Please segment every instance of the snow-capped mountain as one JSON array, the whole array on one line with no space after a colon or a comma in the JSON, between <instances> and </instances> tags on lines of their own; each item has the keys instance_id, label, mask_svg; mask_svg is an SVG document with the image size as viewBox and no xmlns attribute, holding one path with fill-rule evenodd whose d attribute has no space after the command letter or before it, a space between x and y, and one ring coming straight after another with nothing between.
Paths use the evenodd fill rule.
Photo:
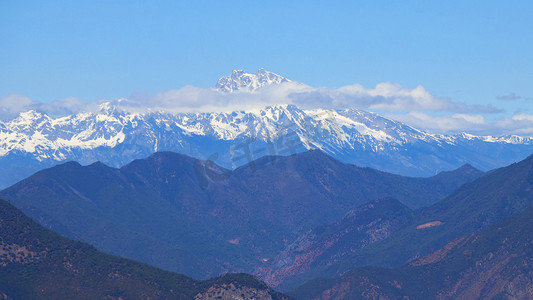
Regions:
<instances>
[{"instance_id":1,"label":"snow-capped mountain","mask_svg":"<svg viewBox=\"0 0 533 300\"><path fill-rule=\"evenodd\" d=\"M443 170L453 169L467 162L483 169L494 168L524 157L533 149L533 140L514 136L497 138L472 136L467 134L449 136L429 134L396 121L390 120L369 112L353 109L339 111L333 110L302 110L293 105L270 106L257 111L224 113L195 113L173 114L160 112L140 114L123 112L112 109L106 102L97 113L84 113L56 118L34 111L24 112L11 121L0 123L0 165L3 170L2 186L12 183L43 167L49 166L65 160L75 160L87 164L98 160L115 167L123 165L134 159L145 157L156 151L169 150L197 157L215 159L218 164L231 168L239 166L265 155L286 155L316 148L343 161L408 175L430 175Z\"/></svg>"},{"instance_id":2,"label":"snow-capped mountain","mask_svg":"<svg viewBox=\"0 0 533 300\"><path fill-rule=\"evenodd\" d=\"M254 91L259 88L270 85L274 84L278 84L286 82L291 82L287 78L265 70L261 68L257 71L257 75L247 73L242 70L233 70L230 76L225 76L219 79L215 87L216 90L223 92L234 92L243 91L250 92Z\"/></svg>"},{"instance_id":3,"label":"snow-capped mountain","mask_svg":"<svg viewBox=\"0 0 533 300\"><path fill-rule=\"evenodd\" d=\"M137 113L125 112L108 102L100 105L97 112L86 112L60 117L53 117L37 111L23 112L14 119L0 123L0 187L5 187L43 168L51 166L63 161L74 160L84 164L100 161L111 166L118 167L138 158L144 158L157 151L173 151L204 159L210 159L227 168L234 168L248 163L264 155L287 155L317 148L341 161L411 176L428 176L444 170L450 170L467 163L484 170L500 167L524 158L533 152L533 139L515 136L497 137L462 134L451 136L431 134L369 112L356 109L336 110L304 110L292 105L279 105L251 111L237 111L229 113L177 113L155 112ZM285 78L260 69L256 76L239 71L233 71L232 76L220 79L216 87L222 92L250 91L261 86L286 82Z\"/></svg>"}]
</instances>

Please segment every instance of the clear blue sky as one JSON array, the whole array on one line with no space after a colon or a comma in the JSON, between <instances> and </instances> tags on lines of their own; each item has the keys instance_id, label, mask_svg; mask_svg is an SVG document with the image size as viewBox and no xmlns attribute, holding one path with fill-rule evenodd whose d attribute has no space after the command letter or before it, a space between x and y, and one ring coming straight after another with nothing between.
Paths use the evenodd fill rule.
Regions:
<instances>
[{"instance_id":1,"label":"clear blue sky","mask_svg":"<svg viewBox=\"0 0 533 300\"><path fill-rule=\"evenodd\" d=\"M107 98L127 97L136 92L156 92L180 88L186 85L205 87L213 86L218 78L236 68L254 72L260 67L313 86L337 87L357 83L370 88L380 82L391 81L411 88L422 85L434 95L472 104L493 103L510 111L519 109L528 110L524 105L533 105L530 101L501 103L494 97L514 93L523 98L533 98L533 1L177 1L14 1L2 0L0 6L0 97L14 93L44 102L70 97L92 100Z\"/></svg>"}]
</instances>

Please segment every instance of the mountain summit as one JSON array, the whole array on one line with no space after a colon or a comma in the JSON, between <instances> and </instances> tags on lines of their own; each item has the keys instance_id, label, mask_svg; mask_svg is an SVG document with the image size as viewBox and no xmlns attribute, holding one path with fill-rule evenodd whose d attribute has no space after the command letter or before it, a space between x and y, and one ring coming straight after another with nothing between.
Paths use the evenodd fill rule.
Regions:
<instances>
[{"instance_id":1,"label":"mountain summit","mask_svg":"<svg viewBox=\"0 0 533 300\"><path fill-rule=\"evenodd\" d=\"M257 71L256 75L244 72L243 70L233 70L231 75L220 78L216 84L215 89L224 92L238 92L243 91L252 92L259 88L270 85L274 84L278 84L286 82L290 82L290 80L284 77L271 72L265 70L262 68Z\"/></svg>"}]
</instances>

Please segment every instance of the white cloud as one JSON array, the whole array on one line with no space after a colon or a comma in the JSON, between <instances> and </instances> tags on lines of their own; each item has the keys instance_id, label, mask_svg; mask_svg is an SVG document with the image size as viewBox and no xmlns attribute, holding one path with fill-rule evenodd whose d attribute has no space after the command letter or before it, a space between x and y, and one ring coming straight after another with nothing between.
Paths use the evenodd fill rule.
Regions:
<instances>
[{"instance_id":1,"label":"white cloud","mask_svg":"<svg viewBox=\"0 0 533 300\"><path fill-rule=\"evenodd\" d=\"M479 116L475 115L460 114L446 115L431 115L427 113L418 111L407 112L409 113L395 114L388 114L386 117L403 122L417 128L437 133L451 133L462 132L467 128L470 130L479 130L481 125Z\"/></svg>"},{"instance_id":2,"label":"white cloud","mask_svg":"<svg viewBox=\"0 0 533 300\"><path fill-rule=\"evenodd\" d=\"M463 119L468 122L475 124L485 124L485 118L484 116L479 114L475 115L463 114L454 114L453 113L452 118L457 119Z\"/></svg>"},{"instance_id":3,"label":"white cloud","mask_svg":"<svg viewBox=\"0 0 533 300\"><path fill-rule=\"evenodd\" d=\"M245 110L262 108L269 105L286 104L294 104L294 100L290 96L295 92L299 93L315 89L303 84L288 82L274 87L272 86L263 87L254 92L223 93L213 89L207 89L189 86L176 90L171 90L158 93L152 96L136 94L129 100L118 105L125 110L162 110L172 112L204 112Z\"/></svg>"},{"instance_id":4,"label":"white cloud","mask_svg":"<svg viewBox=\"0 0 533 300\"><path fill-rule=\"evenodd\" d=\"M88 110L90 106L88 103L85 103L79 99L72 97L58 100L48 103L43 103L35 101L25 96L15 94L11 94L0 98L0 119L9 119L17 116L21 112L32 110L41 111L53 116L58 115L64 115L76 113L83 111Z\"/></svg>"},{"instance_id":5,"label":"white cloud","mask_svg":"<svg viewBox=\"0 0 533 300\"><path fill-rule=\"evenodd\" d=\"M519 121L528 121L533 122L533 115L529 114L521 113L522 114L514 115L512 118L512 120Z\"/></svg>"},{"instance_id":6,"label":"white cloud","mask_svg":"<svg viewBox=\"0 0 533 300\"><path fill-rule=\"evenodd\" d=\"M510 117L501 118L490 122L482 115L478 114L470 114L433 115L423 112L415 111L411 112L398 114L390 114L385 117L403 122L417 128L425 130L430 132L452 134L454 133L465 132L482 135L508 135L513 134L527 136L533 136L533 115L523 114L514 115Z\"/></svg>"},{"instance_id":7,"label":"white cloud","mask_svg":"<svg viewBox=\"0 0 533 300\"><path fill-rule=\"evenodd\" d=\"M508 118L504 118L497 121L494 125L494 130L499 130L508 134L514 134L528 136L533 136L533 115L527 114L518 114Z\"/></svg>"},{"instance_id":8,"label":"white cloud","mask_svg":"<svg viewBox=\"0 0 533 300\"><path fill-rule=\"evenodd\" d=\"M433 95L422 86L418 86L413 89L405 88L398 84L387 82L378 84L374 89L366 89L358 84L342 87L336 90L329 90L329 96L335 99L334 103L339 106L334 108L356 107L363 109L374 109L388 112L401 111L408 111L457 112L472 112L495 113L502 111L492 106L474 106L468 105L462 102L454 102L447 98L437 97Z\"/></svg>"},{"instance_id":9,"label":"white cloud","mask_svg":"<svg viewBox=\"0 0 533 300\"><path fill-rule=\"evenodd\" d=\"M32 109L33 106L37 104L37 103L33 101L29 98L21 95L11 94L0 98L0 119L4 119L13 117L17 115L18 113Z\"/></svg>"},{"instance_id":10,"label":"white cloud","mask_svg":"<svg viewBox=\"0 0 533 300\"><path fill-rule=\"evenodd\" d=\"M243 110L279 104L294 104L302 108L342 109L347 108L372 109L389 112L402 111L423 111L465 113L469 112L486 113L496 113L502 111L492 106L473 106L460 102L455 102L445 98L435 97L422 86L411 89L405 88L398 84L386 83L381 83L372 89L367 89L358 84L342 87L338 89L322 88L316 88L295 82L288 82L279 85L263 87L254 92L222 93L212 89L204 89L191 86L187 86L181 89L161 92L151 97L144 95L140 97L134 97L128 103L129 108L147 108L153 110L165 110L173 112L197 112Z\"/></svg>"},{"instance_id":11,"label":"white cloud","mask_svg":"<svg viewBox=\"0 0 533 300\"><path fill-rule=\"evenodd\" d=\"M419 111L465 113L469 112L486 113L493 113L501 111L491 106L471 106L461 102L454 102L449 99L436 97L420 85L413 89L405 88L400 85L388 82L378 84L375 88L367 89L358 84L346 86L337 89L325 88L316 88L297 82L287 82L277 85L265 86L253 92L223 93L215 90L188 86L175 90L160 92L152 96L140 94L135 94L126 101L112 101L123 109L130 111L163 110L171 112L200 112L245 110L261 108L269 105L286 104L294 104L305 109L319 108L328 109L337 109L354 108L376 110L387 112L400 112ZM37 109L53 114L67 114L89 109L93 103L87 103L75 98L68 98L45 104L32 101L28 98L17 95L9 95L0 100L6 102L4 114L9 113L13 114L30 108Z\"/></svg>"},{"instance_id":12,"label":"white cloud","mask_svg":"<svg viewBox=\"0 0 533 300\"><path fill-rule=\"evenodd\" d=\"M38 105L36 105L36 109L47 112L48 114L55 115L66 115L76 113L87 109L87 103L77 98L73 97L69 97L64 99L54 101L50 103L41 103Z\"/></svg>"},{"instance_id":13,"label":"white cloud","mask_svg":"<svg viewBox=\"0 0 533 300\"><path fill-rule=\"evenodd\" d=\"M404 122L417 128L431 132L444 133L467 132L481 134L501 134L518 133L530 135L533 133L533 115L520 114L490 122L486 119L487 115L504 111L489 105L479 106L453 101L451 99L434 96L422 86L407 88L389 82L381 83L369 89L357 84L345 86L337 89L325 88L317 88L293 81L260 88L253 92L223 93L216 90L187 86L180 89L161 92L154 95L144 94L134 94L128 99L101 100L86 103L76 98L67 98L48 103L40 103L19 95L9 95L0 99L0 117L13 116L24 110L36 109L52 115L63 115L76 113L82 111L97 111L100 104L109 100L120 109L131 112L164 111L173 113L184 112L202 112L246 110L253 110L276 104L294 104L303 109L321 108L326 109L337 109L354 108L378 111L388 117Z\"/></svg>"}]
</instances>

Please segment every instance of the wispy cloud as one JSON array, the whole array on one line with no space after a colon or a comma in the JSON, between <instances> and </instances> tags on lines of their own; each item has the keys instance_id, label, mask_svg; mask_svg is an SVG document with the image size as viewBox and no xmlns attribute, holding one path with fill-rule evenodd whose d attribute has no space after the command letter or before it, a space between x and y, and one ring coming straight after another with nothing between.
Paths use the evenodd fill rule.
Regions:
<instances>
[{"instance_id":1,"label":"wispy cloud","mask_svg":"<svg viewBox=\"0 0 533 300\"><path fill-rule=\"evenodd\" d=\"M8 118L13 117L17 115L21 112L26 111L33 108L37 103L33 101L29 98L21 95L11 94L0 98L0 118Z\"/></svg>"},{"instance_id":2,"label":"wispy cloud","mask_svg":"<svg viewBox=\"0 0 533 300\"><path fill-rule=\"evenodd\" d=\"M433 115L423 112L414 111L414 112L395 114L388 114L386 117L406 123L417 128L420 128L430 132L448 134L464 132L483 135L509 135L514 134L518 135L533 136L533 115L524 113L512 115L511 117L505 117L492 121L488 121L482 114L465 114L459 113L448 115L449 114L439 115Z\"/></svg>"},{"instance_id":3,"label":"wispy cloud","mask_svg":"<svg viewBox=\"0 0 533 300\"><path fill-rule=\"evenodd\" d=\"M112 101L118 106L126 110L142 111L147 110L162 110L172 112L203 112L243 110L261 108L269 105L286 104L294 104L303 108L343 109L348 108L370 109L388 112L406 111L419 111L465 113L469 112L482 113L497 113L503 110L489 105L484 106L468 105L463 102L455 102L447 98L434 96L421 85L412 89L388 82L378 84L375 88L368 89L358 84L346 86L337 89L312 87L298 82L287 82L277 85L266 86L253 92L223 93L216 90L187 86L180 89L161 92L154 95L142 94L134 94L127 100L121 99ZM77 98L68 98L44 104L19 95L8 95L0 100L4 114L11 114L30 109L37 109L54 114L66 114L86 110L89 103L85 103Z\"/></svg>"},{"instance_id":4,"label":"wispy cloud","mask_svg":"<svg viewBox=\"0 0 533 300\"><path fill-rule=\"evenodd\" d=\"M533 122L533 115L531 114L520 113L522 114L513 115L512 119L516 121L526 121Z\"/></svg>"},{"instance_id":5,"label":"wispy cloud","mask_svg":"<svg viewBox=\"0 0 533 300\"><path fill-rule=\"evenodd\" d=\"M431 115L425 112L417 111L413 111L411 112L396 114L388 114L386 117L406 123L417 128L421 128L430 132L439 133L456 133L465 131L468 127L468 132L476 132L483 131L486 126L486 121L484 117L478 114L472 115L459 113L450 115Z\"/></svg>"},{"instance_id":6,"label":"wispy cloud","mask_svg":"<svg viewBox=\"0 0 533 300\"><path fill-rule=\"evenodd\" d=\"M522 99L522 97L518 95L513 92L511 93L506 95L498 96L496 98L497 100L506 101L511 101L518 100Z\"/></svg>"},{"instance_id":7,"label":"wispy cloud","mask_svg":"<svg viewBox=\"0 0 533 300\"><path fill-rule=\"evenodd\" d=\"M69 97L64 99L54 101L50 103L41 103L37 105L36 109L47 112L48 114L55 115L67 115L77 113L84 110L88 109L88 103L74 97Z\"/></svg>"},{"instance_id":8,"label":"wispy cloud","mask_svg":"<svg viewBox=\"0 0 533 300\"><path fill-rule=\"evenodd\" d=\"M483 106L475 105L468 105L463 102L455 102L447 98L434 96L422 86L418 86L413 89L405 88L398 84L394 84L388 82L379 84L373 89L365 89L359 85L353 85L338 89L345 94L347 98L355 104L366 104L364 108L371 109L377 109L385 111L421 111L444 112L451 112L464 113L468 112L491 113L498 113L503 111L490 105Z\"/></svg>"},{"instance_id":9,"label":"wispy cloud","mask_svg":"<svg viewBox=\"0 0 533 300\"><path fill-rule=\"evenodd\" d=\"M378 84L375 88L368 89L358 84L345 86L338 89L324 88L317 88L296 82L288 82L282 84L260 88L254 92L222 93L212 89L204 89L191 86L187 86L181 89L161 92L151 96L132 97L130 101L122 103L124 108L129 108L157 110L165 110L173 112L197 112L242 110L260 108L268 105L287 104L294 104L305 109L319 108L330 109L338 109L353 108L377 110L388 112L404 111L423 111L461 113L473 112L478 113L498 113L503 111L491 105L468 105L463 102L455 102L447 98L434 96L423 87L419 86L413 89L405 88L400 85L387 82Z\"/></svg>"},{"instance_id":10,"label":"wispy cloud","mask_svg":"<svg viewBox=\"0 0 533 300\"><path fill-rule=\"evenodd\" d=\"M482 134L533 134L533 116L517 112L514 116L488 121L487 117L504 111L491 105L472 105L433 95L422 86L408 88L389 82L381 83L372 88L366 88L358 84L349 85L336 89L322 87L318 88L292 81L277 85L265 86L253 92L225 93L216 90L187 86L180 89L165 91L154 94L140 93L133 94L129 99L102 100L90 102L85 102L76 98L67 98L48 103L41 103L19 95L9 95L0 99L0 118L12 117L23 111L31 109L39 110L52 115L65 115L85 111L98 111L98 105L104 102L110 102L122 110L132 112L166 111L171 113L188 112L227 112L239 110L256 110L269 105L292 104L304 109L339 109L354 108L375 111L418 128L432 132L443 133L468 132ZM503 100L520 99L515 93L499 97Z\"/></svg>"},{"instance_id":11,"label":"wispy cloud","mask_svg":"<svg viewBox=\"0 0 533 300\"><path fill-rule=\"evenodd\" d=\"M74 114L83 111L89 110L92 105L74 97L70 97L58 100L48 103L44 103L33 100L25 96L14 94L10 94L1 98L0 99L0 119L9 119L17 116L19 113L30 110L35 110L44 112L52 116Z\"/></svg>"}]
</instances>

